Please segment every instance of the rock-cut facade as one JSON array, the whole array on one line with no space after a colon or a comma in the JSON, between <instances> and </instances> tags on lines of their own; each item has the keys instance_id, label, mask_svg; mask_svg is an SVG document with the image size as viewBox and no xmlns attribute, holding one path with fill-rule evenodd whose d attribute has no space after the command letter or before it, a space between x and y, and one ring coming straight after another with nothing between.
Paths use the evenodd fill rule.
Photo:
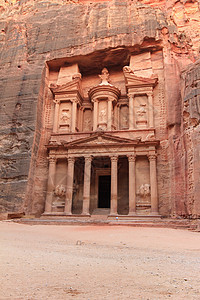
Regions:
<instances>
[{"instance_id":1,"label":"rock-cut facade","mask_svg":"<svg viewBox=\"0 0 200 300\"><path fill-rule=\"evenodd\" d=\"M200 185L200 151L199 122L200 118L199 27L199 1L161 1L144 1L80 1L74 2L54 1L28 1L2 5L0 12L2 17L1 26L1 88L0 175L1 211L21 211L38 216L74 216L79 217L106 214L111 218L119 216L132 218L136 216L171 217L186 217L195 218L200 216L200 203L199 199Z\"/></svg>"}]
</instances>

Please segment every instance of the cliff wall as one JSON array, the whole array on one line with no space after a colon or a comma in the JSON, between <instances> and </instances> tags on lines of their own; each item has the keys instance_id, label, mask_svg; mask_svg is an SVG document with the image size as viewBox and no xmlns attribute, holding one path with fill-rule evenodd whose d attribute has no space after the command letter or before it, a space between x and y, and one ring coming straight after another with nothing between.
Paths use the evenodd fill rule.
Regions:
<instances>
[{"instance_id":1,"label":"cliff wall","mask_svg":"<svg viewBox=\"0 0 200 300\"><path fill-rule=\"evenodd\" d=\"M199 113L196 94L189 99L187 95L189 87L193 91L193 83L186 89L191 73L195 81L197 77L198 64L194 62L199 58L199 38L200 30L199 5L198 1L119 1L34 1L30 0L12 1L4 1L0 0L0 70L1 74L0 95L0 205L1 211L14 210L20 210L24 205L30 212L32 208L28 200L27 189L28 177L29 179L28 192L31 194L35 171L41 151L46 151L40 147L45 143L40 139L43 128L43 97L46 92L45 86L48 75L46 62L74 56L78 57L93 53L94 61L96 53L109 49L130 48L133 53L141 53L149 49L156 52L162 50L164 66L163 84L165 88L165 95L167 111L167 119L166 130L163 134L162 142L163 148L162 165L161 170L168 182L169 189L163 191L166 195L168 209L163 210L164 214L179 215L199 215L197 194L199 189L197 161L199 163L199 148L198 125L192 123L194 110ZM195 64L185 73L181 83L180 78L181 71L193 62ZM189 113L182 103L189 103Z\"/></svg>"}]
</instances>

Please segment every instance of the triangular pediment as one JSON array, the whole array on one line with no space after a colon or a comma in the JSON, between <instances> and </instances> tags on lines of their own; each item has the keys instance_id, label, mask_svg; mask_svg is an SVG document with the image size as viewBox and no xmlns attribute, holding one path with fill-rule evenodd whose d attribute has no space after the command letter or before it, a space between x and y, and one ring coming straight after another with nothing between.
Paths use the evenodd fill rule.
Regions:
<instances>
[{"instance_id":1,"label":"triangular pediment","mask_svg":"<svg viewBox=\"0 0 200 300\"><path fill-rule=\"evenodd\" d=\"M95 133L90 136L90 137L79 139L78 140L67 143L66 146L70 148L71 147L79 147L98 146L109 145L111 146L125 144L131 144L135 141L129 139L112 136L108 134L102 133Z\"/></svg>"},{"instance_id":2,"label":"triangular pediment","mask_svg":"<svg viewBox=\"0 0 200 300\"><path fill-rule=\"evenodd\" d=\"M57 94L66 94L74 92L79 92L80 95L82 95L81 79L80 78L76 78L71 81L64 83L66 84L59 85L55 84L51 84L50 87L51 91L56 95Z\"/></svg>"},{"instance_id":3,"label":"triangular pediment","mask_svg":"<svg viewBox=\"0 0 200 300\"><path fill-rule=\"evenodd\" d=\"M150 76L152 77L146 77L136 76L133 71L132 71L130 67L127 66L123 68L124 75L125 79L125 82L126 86L137 87L153 87L157 84L158 80L158 77L155 75Z\"/></svg>"}]
</instances>

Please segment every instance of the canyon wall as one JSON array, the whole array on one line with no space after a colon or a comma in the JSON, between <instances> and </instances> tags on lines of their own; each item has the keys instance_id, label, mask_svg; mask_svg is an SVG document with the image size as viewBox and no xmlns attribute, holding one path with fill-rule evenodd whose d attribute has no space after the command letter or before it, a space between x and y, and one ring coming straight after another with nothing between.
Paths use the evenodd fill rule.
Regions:
<instances>
[{"instance_id":1,"label":"canyon wall","mask_svg":"<svg viewBox=\"0 0 200 300\"><path fill-rule=\"evenodd\" d=\"M42 210L41 205L32 206L33 198L41 198L45 192L39 185L35 188L34 183L38 177L42 187L45 183L48 162L45 144L48 140L50 128L44 128L44 100L50 92L48 88L49 78L49 66L56 69L63 59L81 60L82 56L89 57L93 62L95 67L102 56L102 67L107 65L103 57L108 57L108 51L112 51L113 57L121 56L121 49L125 50L126 55L135 55L149 51L154 55L154 68L163 74L160 81L160 97L166 101L162 111L166 113L166 122L160 135L161 141L159 159L158 182L160 194L161 215L170 216L200 216L200 209L198 194L200 189L199 174L199 152L200 148L199 123L200 104L199 99L199 88L200 76L198 63L200 42L199 43L200 30L199 1L150 1L146 0L136 1L67 1L63 0L53 1L12 0L6 1L0 0L0 69L1 75L0 92L0 211L15 211L24 210L40 214Z\"/></svg>"}]
</instances>

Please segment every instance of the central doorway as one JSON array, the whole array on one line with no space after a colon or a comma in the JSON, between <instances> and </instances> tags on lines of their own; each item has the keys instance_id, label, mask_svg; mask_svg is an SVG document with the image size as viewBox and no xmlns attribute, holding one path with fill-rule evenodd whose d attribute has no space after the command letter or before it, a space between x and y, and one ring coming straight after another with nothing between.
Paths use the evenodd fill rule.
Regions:
<instances>
[{"instance_id":1,"label":"central doorway","mask_svg":"<svg viewBox=\"0 0 200 300\"><path fill-rule=\"evenodd\" d=\"M98 189L98 208L110 208L110 203L111 185L111 176L109 175L99 176Z\"/></svg>"}]
</instances>

